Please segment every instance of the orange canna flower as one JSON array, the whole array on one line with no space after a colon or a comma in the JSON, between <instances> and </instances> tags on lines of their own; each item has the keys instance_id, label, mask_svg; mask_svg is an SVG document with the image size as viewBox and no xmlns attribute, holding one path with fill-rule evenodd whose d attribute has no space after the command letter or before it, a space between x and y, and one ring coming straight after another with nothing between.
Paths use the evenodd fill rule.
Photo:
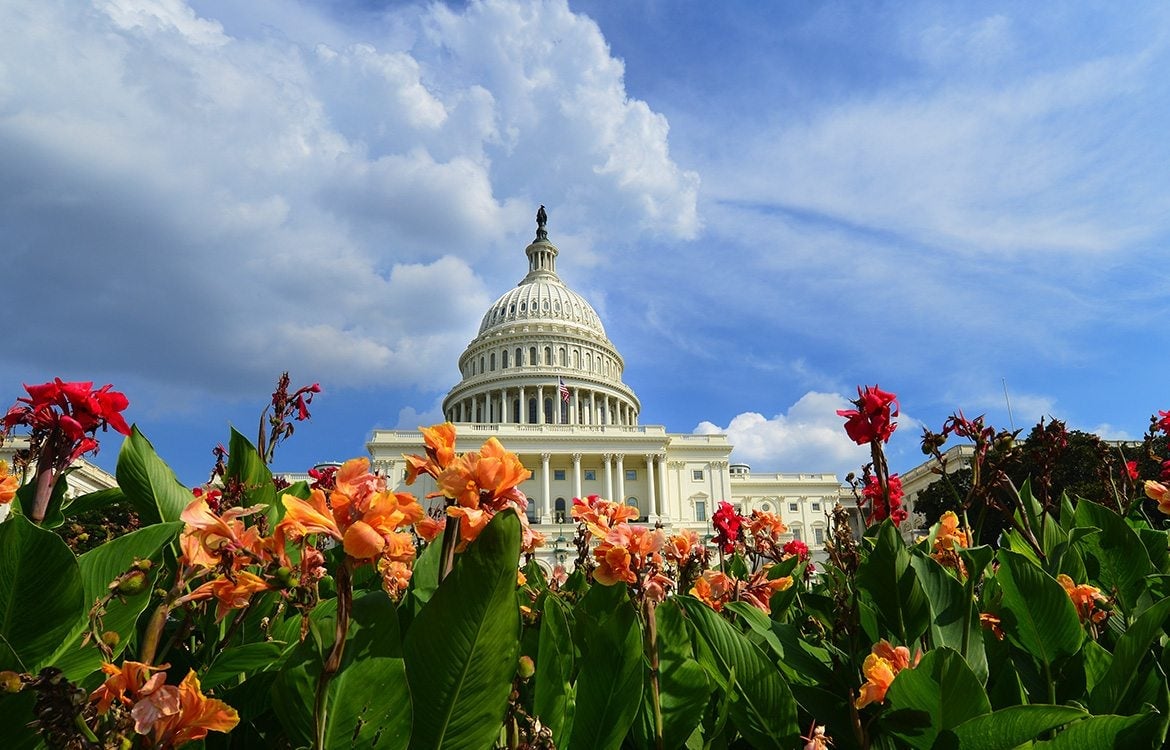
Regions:
<instances>
[{"instance_id":1,"label":"orange canna flower","mask_svg":"<svg viewBox=\"0 0 1170 750\"><path fill-rule=\"evenodd\" d=\"M442 531L445 526L446 519L436 519L429 516L425 516L414 525L415 532L427 543L434 541Z\"/></svg>"},{"instance_id":2,"label":"orange canna flower","mask_svg":"<svg viewBox=\"0 0 1170 750\"><path fill-rule=\"evenodd\" d=\"M254 594L271 589L271 587L265 580L250 572L244 571L235 574L235 580L219 577L204 584L177 601L196 601L212 598L217 600L216 621L222 620L229 611L246 607Z\"/></svg>"},{"instance_id":3,"label":"orange canna flower","mask_svg":"<svg viewBox=\"0 0 1170 750\"><path fill-rule=\"evenodd\" d=\"M198 678L192 669L178 687L179 699L179 712L166 716L153 723L153 733L156 746L162 748L174 748L187 742L205 738L210 731L229 732L239 723L239 717L237 711L220 700L207 698L202 692Z\"/></svg>"},{"instance_id":4,"label":"orange canna flower","mask_svg":"<svg viewBox=\"0 0 1170 750\"><path fill-rule=\"evenodd\" d=\"M456 438L454 425L449 422L427 428L419 427L424 440L426 456L404 455L407 462L407 473L405 481L407 485L412 485L419 475L426 474L436 478L451 464L455 457L454 449Z\"/></svg>"},{"instance_id":5,"label":"orange canna flower","mask_svg":"<svg viewBox=\"0 0 1170 750\"><path fill-rule=\"evenodd\" d=\"M227 558L233 569L255 562L266 562L270 555L264 540L255 527L246 526L241 518L261 512L265 506L258 505L247 508L233 507L220 514L213 512L204 497L196 497L181 513L180 518L185 524L180 541L185 563L192 566L209 568L216 567ZM242 552L254 559L237 560L234 556Z\"/></svg>"},{"instance_id":6,"label":"orange canna flower","mask_svg":"<svg viewBox=\"0 0 1170 750\"><path fill-rule=\"evenodd\" d=\"M113 703L132 705L137 699L140 692L149 684L155 687L165 682L165 676L163 672L168 666L153 667L147 664L126 660L120 667L110 663L102 663L101 670L108 676L104 682L90 694L89 701L97 703L97 712L104 715Z\"/></svg>"},{"instance_id":7,"label":"orange canna flower","mask_svg":"<svg viewBox=\"0 0 1170 750\"><path fill-rule=\"evenodd\" d=\"M592 495L583 500L574 497L571 513L572 518L585 524L591 534L600 538L605 538L611 529L622 523L634 520L638 517L638 509L631 506L602 499L596 495Z\"/></svg>"},{"instance_id":8,"label":"orange canna flower","mask_svg":"<svg viewBox=\"0 0 1170 750\"><path fill-rule=\"evenodd\" d=\"M15 496L19 486L19 482L18 478L10 473L8 465L6 461L0 460L0 505L5 505L11 502Z\"/></svg>"},{"instance_id":9,"label":"orange canna flower","mask_svg":"<svg viewBox=\"0 0 1170 750\"><path fill-rule=\"evenodd\" d=\"M446 511L449 517L458 519L459 527L459 543L456 547L457 551L463 551L469 543L475 540L491 519L492 514L485 510L454 505L448 507Z\"/></svg>"},{"instance_id":10,"label":"orange canna flower","mask_svg":"<svg viewBox=\"0 0 1170 750\"><path fill-rule=\"evenodd\" d=\"M378 570L382 578L383 588L393 601L398 601L408 588L412 573L411 568L403 562L388 559L384 557L378 561Z\"/></svg>"},{"instance_id":11,"label":"orange canna flower","mask_svg":"<svg viewBox=\"0 0 1170 750\"><path fill-rule=\"evenodd\" d=\"M679 565L685 564L688 559L700 548L701 544L697 532L687 529L683 529L677 534L668 537L663 552L664 557Z\"/></svg>"},{"instance_id":12,"label":"orange canna flower","mask_svg":"<svg viewBox=\"0 0 1170 750\"><path fill-rule=\"evenodd\" d=\"M1108 611L1096 608L1098 603L1108 603L1108 599L1098 588L1088 584L1077 585L1067 574L1058 574L1057 580L1067 592L1075 607L1079 618L1082 623L1088 621L1099 623L1108 617Z\"/></svg>"},{"instance_id":13,"label":"orange canna flower","mask_svg":"<svg viewBox=\"0 0 1170 750\"><path fill-rule=\"evenodd\" d=\"M516 497L509 492L532 476L515 455L507 451L495 437L490 437L478 452L470 452L452 460L436 479L440 492L465 508L479 508L481 503L485 503L493 510L500 510L507 500Z\"/></svg>"},{"instance_id":14,"label":"orange canna flower","mask_svg":"<svg viewBox=\"0 0 1170 750\"><path fill-rule=\"evenodd\" d=\"M342 540L342 534L326 501L324 492L320 489L313 489L307 501L287 493L283 495L281 501L286 511L282 520L277 524L274 534L277 550L283 550L285 540L300 541L308 534L321 533L327 534L338 541Z\"/></svg>"},{"instance_id":15,"label":"orange canna flower","mask_svg":"<svg viewBox=\"0 0 1170 750\"><path fill-rule=\"evenodd\" d=\"M1002 630L1000 618L990 613L980 613L980 622L981 626L990 631L997 640L1003 640L1005 636L1004 631Z\"/></svg>"},{"instance_id":16,"label":"orange canna flower","mask_svg":"<svg viewBox=\"0 0 1170 750\"><path fill-rule=\"evenodd\" d=\"M1159 510L1164 514L1170 515L1170 488L1160 482L1152 480L1146 480L1144 483L1144 491L1148 498L1155 500L1158 504Z\"/></svg>"},{"instance_id":17,"label":"orange canna flower","mask_svg":"<svg viewBox=\"0 0 1170 750\"><path fill-rule=\"evenodd\" d=\"M757 541L766 540L774 545L779 543L779 538L787 532L787 528L778 515L770 512L758 511L752 511L751 515L748 520L748 526L752 535Z\"/></svg>"},{"instance_id":18,"label":"orange canna flower","mask_svg":"<svg viewBox=\"0 0 1170 750\"><path fill-rule=\"evenodd\" d=\"M598 561L598 567L594 572L595 579L605 585L612 585L620 581L632 584L638 581L638 571L644 571L652 564L660 563L660 552L665 542L665 535L661 530L621 523L609 531L604 540L593 551L593 555Z\"/></svg>"},{"instance_id":19,"label":"orange canna flower","mask_svg":"<svg viewBox=\"0 0 1170 750\"><path fill-rule=\"evenodd\" d=\"M718 570L705 570L697 580L689 593L702 601L717 612L721 611L724 605L732 599L736 580Z\"/></svg>"},{"instance_id":20,"label":"orange canna flower","mask_svg":"<svg viewBox=\"0 0 1170 750\"><path fill-rule=\"evenodd\" d=\"M861 686L859 695L855 702L855 707L860 709L873 702L884 702L885 695L898 672L911 666L909 649L904 646L893 647L889 642L883 639L872 648L871 654L866 657L862 670L867 681Z\"/></svg>"},{"instance_id":21,"label":"orange canna flower","mask_svg":"<svg viewBox=\"0 0 1170 750\"><path fill-rule=\"evenodd\" d=\"M960 528L958 516L952 511L947 511L941 516L933 545L933 551L930 556L944 566L955 569L961 577L966 577L966 568L956 549L969 547L971 537L968 530Z\"/></svg>"}]
</instances>

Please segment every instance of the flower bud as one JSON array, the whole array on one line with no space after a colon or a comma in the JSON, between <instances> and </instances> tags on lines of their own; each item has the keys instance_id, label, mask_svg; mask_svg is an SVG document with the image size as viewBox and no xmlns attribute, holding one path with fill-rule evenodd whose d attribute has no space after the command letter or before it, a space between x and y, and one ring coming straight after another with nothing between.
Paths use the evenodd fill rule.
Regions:
<instances>
[{"instance_id":1,"label":"flower bud","mask_svg":"<svg viewBox=\"0 0 1170 750\"><path fill-rule=\"evenodd\" d=\"M284 588L295 588L299 582L298 578L293 575L293 571L288 567L282 566L276 570L274 576L277 582Z\"/></svg>"},{"instance_id":2,"label":"flower bud","mask_svg":"<svg viewBox=\"0 0 1170 750\"><path fill-rule=\"evenodd\" d=\"M112 649L117 647L120 642L120 635L115 631L104 631L101 636L101 640L103 644Z\"/></svg>"},{"instance_id":3,"label":"flower bud","mask_svg":"<svg viewBox=\"0 0 1170 750\"><path fill-rule=\"evenodd\" d=\"M144 571L149 571L153 566L151 559L136 559L131 567L135 570Z\"/></svg>"},{"instance_id":4,"label":"flower bud","mask_svg":"<svg viewBox=\"0 0 1170 750\"><path fill-rule=\"evenodd\" d=\"M16 693L21 691L24 686L19 674L13 671L0 671L0 693Z\"/></svg>"},{"instance_id":5,"label":"flower bud","mask_svg":"<svg viewBox=\"0 0 1170 750\"><path fill-rule=\"evenodd\" d=\"M144 592L149 584L149 579L146 573L142 570L134 569L122 577L117 583L114 589L115 593L121 596L133 596Z\"/></svg>"},{"instance_id":6,"label":"flower bud","mask_svg":"<svg viewBox=\"0 0 1170 750\"><path fill-rule=\"evenodd\" d=\"M519 658L518 667L518 674L522 680L527 680L533 677L535 670L535 666L531 657L525 655Z\"/></svg>"}]
</instances>

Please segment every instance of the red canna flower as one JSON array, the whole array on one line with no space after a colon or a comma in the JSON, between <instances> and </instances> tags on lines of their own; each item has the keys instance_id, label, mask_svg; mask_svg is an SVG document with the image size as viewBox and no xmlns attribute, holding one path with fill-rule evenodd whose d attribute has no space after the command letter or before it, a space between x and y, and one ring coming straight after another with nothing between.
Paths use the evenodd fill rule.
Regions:
<instances>
[{"instance_id":1,"label":"red canna flower","mask_svg":"<svg viewBox=\"0 0 1170 750\"><path fill-rule=\"evenodd\" d=\"M881 390L876 386L872 387L858 388L859 398L852 402L857 409L837 411L838 416L847 417L845 428L849 437L860 446L876 441L887 442L897 425L891 419L898 416L897 396Z\"/></svg>"},{"instance_id":2,"label":"red canna flower","mask_svg":"<svg viewBox=\"0 0 1170 750\"><path fill-rule=\"evenodd\" d=\"M717 510L712 517L712 524L716 531L713 541L719 546L723 553L728 554L734 551L735 544L742 539L743 535L742 527L744 519L734 508L731 504L725 501L721 501Z\"/></svg>"}]
</instances>

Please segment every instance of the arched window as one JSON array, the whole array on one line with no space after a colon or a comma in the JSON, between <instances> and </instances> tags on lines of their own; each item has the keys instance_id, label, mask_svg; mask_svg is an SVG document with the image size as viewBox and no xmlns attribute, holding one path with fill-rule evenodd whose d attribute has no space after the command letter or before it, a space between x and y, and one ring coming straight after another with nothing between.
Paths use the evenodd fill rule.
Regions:
<instances>
[{"instance_id":1,"label":"arched window","mask_svg":"<svg viewBox=\"0 0 1170 750\"><path fill-rule=\"evenodd\" d=\"M481 374L486 371L485 370L485 359L482 355L480 358L479 367L479 371Z\"/></svg>"},{"instance_id":2,"label":"arched window","mask_svg":"<svg viewBox=\"0 0 1170 750\"><path fill-rule=\"evenodd\" d=\"M592 354L587 351L584 356L584 360L585 364L584 369L587 371L592 370Z\"/></svg>"},{"instance_id":3,"label":"arched window","mask_svg":"<svg viewBox=\"0 0 1170 750\"><path fill-rule=\"evenodd\" d=\"M490 354L489 365L491 371L495 371L496 367L496 355L494 352Z\"/></svg>"},{"instance_id":4,"label":"arched window","mask_svg":"<svg viewBox=\"0 0 1170 750\"><path fill-rule=\"evenodd\" d=\"M529 352L529 365L538 365L537 347L530 347Z\"/></svg>"},{"instance_id":5,"label":"arched window","mask_svg":"<svg viewBox=\"0 0 1170 750\"><path fill-rule=\"evenodd\" d=\"M558 359L557 364L560 366L565 366L567 363L566 355L566 351L565 347L560 347L558 354Z\"/></svg>"},{"instance_id":6,"label":"arched window","mask_svg":"<svg viewBox=\"0 0 1170 750\"><path fill-rule=\"evenodd\" d=\"M553 424L553 400L550 398L545 398L544 403L544 420L546 424Z\"/></svg>"},{"instance_id":7,"label":"arched window","mask_svg":"<svg viewBox=\"0 0 1170 750\"><path fill-rule=\"evenodd\" d=\"M544 350L544 360L543 364L548 365L553 364L552 359L552 351L551 347L546 346Z\"/></svg>"},{"instance_id":8,"label":"arched window","mask_svg":"<svg viewBox=\"0 0 1170 750\"><path fill-rule=\"evenodd\" d=\"M522 349L518 347L515 351L515 363L517 367L523 366L523 354Z\"/></svg>"},{"instance_id":9,"label":"arched window","mask_svg":"<svg viewBox=\"0 0 1170 750\"><path fill-rule=\"evenodd\" d=\"M506 349L502 353L502 369L507 369L509 366L509 353Z\"/></svg>"},{"instance_id":10,"label":"arched window","mask_svg":"<svg viewBox=\"0 0 1170 750\"><path fill-rule=\"evenodd\" d=\"M566 503L565 498L561 497L556 498L554 506L555 522L559 524L566 522L567 515L566 514Z\"/></svg>"},{"instance_id":11,"label":"arched window","mask_svg":"<svg viewBox=\"0 0 1170 750\"><path fill-rule=\"evenodd\" d=\"M536 398L528 398L528 424L538 424L538 404Z\"/></svg>"},{"instance_id":12,"label":"arched window","mask_svg":"<svg viewBox=\"0 0 1170 750\"><path fill-rule=\"evenodd\" d=\"M572 367L575 369L579 369L580 366L579 361L579 353L577 350L573 350L572 355Z\"/></svg>"},{"instance_id":13,"label":"arched window","mask_svg":"<svg viewBox=\"0 0 1170 750\"><path fill-rule=\"evenodd\" d=\"M521 403L519 399L516 399L513 403L513 414L512 421L515 423L521 423Z\"/></svg>"}]
</instances>

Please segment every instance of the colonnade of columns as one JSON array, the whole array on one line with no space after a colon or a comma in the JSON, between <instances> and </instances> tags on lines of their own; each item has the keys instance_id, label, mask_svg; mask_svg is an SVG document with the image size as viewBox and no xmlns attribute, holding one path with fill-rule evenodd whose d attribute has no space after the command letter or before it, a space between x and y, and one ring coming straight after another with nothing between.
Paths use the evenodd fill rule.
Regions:
<instances>
[{"instance_id":1,"label":"colonnade of columns","mask_svg":"<svg viewBox=\"0 0 1170 750\"><path fill-rule=\"evenodd\" d=\"M666 463L664 453L639 454L640 460L635 465L644 467L646 474L647 503L643 506L650 521L667 520L663 514L660 499L666 499ZM624 502L626 497L626 458L634 458L621 453L601 453L604 475L601 495L605 498L617 502ZM552 490L552 453L540 453L540 497L536 499L538 511L536 515L540 523L553 523ZM572 497L583 497L582 453L572 453L571 457L572 485ZM565 507L566 521L571 508Z\"/></svg>"},{"instance_id":2,"label":"colonnade of columns","mask_svg":"<svg viewBox=\"0 0 1170 750\"><path fill-rule=\"evenodd\" d=\"M467 396L448 406L446 416L451 422L592 425L611 424L625 426L636 425L638 415L633 405L621 398L597 390L574 388L567 405L562 399L557 385L526 387L522 386L502 388ZM546 401L551 402L551 413L546 413Z\"/></svg>"}]
</instances>

